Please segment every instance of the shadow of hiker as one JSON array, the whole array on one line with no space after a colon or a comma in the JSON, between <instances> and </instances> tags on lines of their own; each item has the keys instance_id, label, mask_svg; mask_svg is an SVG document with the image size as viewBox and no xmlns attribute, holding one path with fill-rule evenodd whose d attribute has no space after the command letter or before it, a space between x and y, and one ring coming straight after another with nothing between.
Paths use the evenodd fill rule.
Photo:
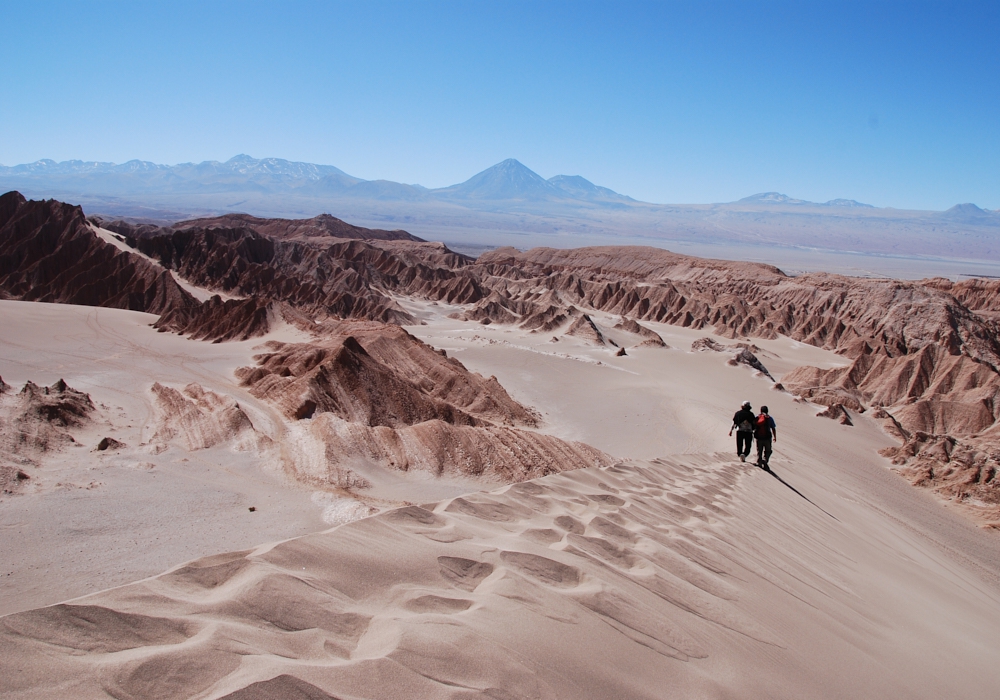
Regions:
<instances>
[{"instance_id":1,"label":"shadow of hiker","mask_svg":"<svg viewBox=\"0 0 1000 700\"><path fill-rule=\"evenodd\" d=\"M766 467L758 467L763 471L769 474L792 491L830 517L839 522L837 518L816 504L803 494L785 481L771 469Z\"/></svg>"}]
</instances>

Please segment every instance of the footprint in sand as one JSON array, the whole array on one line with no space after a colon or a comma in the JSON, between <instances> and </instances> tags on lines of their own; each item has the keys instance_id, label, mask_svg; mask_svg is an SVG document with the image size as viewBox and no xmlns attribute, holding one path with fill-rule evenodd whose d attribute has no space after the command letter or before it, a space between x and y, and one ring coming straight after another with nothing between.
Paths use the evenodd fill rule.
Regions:
<instances>
[{"instance_id":1,"label":"footprint in sand","mask_svg":"<svg viewBox=\"0 0 1000 700\"><path fill-rule=\"evenodd\" d=\"M522 531L521 536L531 541L547 546L561 540L563 535L554 529L548 528L543 529L533 528Z\"/></svg>"},{"instance_id":2,"label":"footprint in sand","mask_svg":"<svg viewBox=\"0 0 1000 700\"><path fill-rule=\"evenodd\" d=\"M631 544L635 544L638 539L634 533L602 517L598 516L592 519L588 525L602 535L614 540Z\"/></svg>"},{"instance_id":3,"label":"footprint in sand","mask_svg":"<svg viewBox=\"0 0 1000 700\"><path fill-rule=\"evenodd\" d=\"M92 653L108 654L144 646L179 644L195 634L196 628L190 622L117 611L102 606L61 604L15 614L4 618L0 626L7 631L54 646L85 651Z\"/></svg>"},{"instance_id":4,"label":"footprint in sand","mask_svg":"<svg viewBox=\"0 0 1000 700\"><path fill-rule=\"evenodd\" d=\"M572 534L583 534L585 531L585 527L581 522L569 515L560 515L553 520L555 525Z\"/></svg>"},{"instance_id":5,"label":"footprint in sand","mask_svg":"<svg viewBox=\"0 0 1000 700\"><path fill-rule=\"evenodd\" d=\"M473 600L449 598L433 595L424 595L406 602L404 606L407 610L417 613L431 613L452 614L462 612L469 609L473 604Z\"/></svg>"},{"instance_id":6,"label":"footprint in sand","mask_svg":"<svg viewBox=\"0 0 1000 700\"><path fill-rule=\"evenodd\" d=\"M617 568L627 571L636 566L641 560L630 547L620 547L603 538L581 536L572 534L568 536L569 548L565 551L598 560Z\"/></svg>"},{"instance_id":7,"label":"footprint in sand","mask_svg":"<svg viewBox=\"0 0 1000 700\"><path fill-rule=\"evenodd\" d=\"M521 518L527 517L532 513L524 508L516 508L506 504L493 502L473 501L462 498L456 498L445 508L445 512L457 512L484 520L495 522L513 522Z\"/></svg>"},{"instance_id":8,"label":"footprint in sand","mask_svg":"<svg viewBox=\"0 0 1000 700\"><path fill-rule=\"evenodd\" d=\"M548 558L528 553L508 551L502 551L500 557L504 564L520 573L525 574L543 583L560 588L573 588L580 584L581 574L579 569Z\"/></svg>"},{"instance_id":9,"label":"footprint in sand","mask_svg":"<svg viewBox=\"0 0 1000 700\"><path fill-rule=\"evenodd\" d=\"M424 508L417 506L406 506L391 511L386 514L386 517L393 522L405 525L418 526L416 525L443 527L446 524L443 518Z\"/></svg>"},{"instance_id":10,"label":"footprint in sand","mask_svg":"<svg viewBox=\"0 0 1000 700\"><path fill-rule=\"evenodd\" d=\"M588 494L587 498L601 505L613 507L620 507L625 505L626 501L619 497L608 494L600 494L592 495Z\"/></svg>"},{"instance_id":11,"label":"footprint in sand","mask_svg":"<svg viewBox=\"0 0 1000 700\"><path fill-rule=\"evenodd\" d=\"M458 557L441 556L437 558L442 576L456 587L470 592L475 590L483 580L493 573L494 567L488 563Z\"/></svg>"}]
</instances>

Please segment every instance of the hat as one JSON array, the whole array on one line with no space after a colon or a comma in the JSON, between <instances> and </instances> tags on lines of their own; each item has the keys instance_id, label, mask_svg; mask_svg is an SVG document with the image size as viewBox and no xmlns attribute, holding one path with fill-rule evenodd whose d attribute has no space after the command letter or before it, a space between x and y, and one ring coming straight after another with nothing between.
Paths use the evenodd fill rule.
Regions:
<instances>
[{"instance_id":1,"label":"hat","mask_svg":"<svg viewBox=\"0 0 1000 700\"><path fill-rule=\"evenodd\" d=\"M742 407L746 408L750 408L751 406L751 402L747 400L742 403Z\"/></svg>"}]
</instances>

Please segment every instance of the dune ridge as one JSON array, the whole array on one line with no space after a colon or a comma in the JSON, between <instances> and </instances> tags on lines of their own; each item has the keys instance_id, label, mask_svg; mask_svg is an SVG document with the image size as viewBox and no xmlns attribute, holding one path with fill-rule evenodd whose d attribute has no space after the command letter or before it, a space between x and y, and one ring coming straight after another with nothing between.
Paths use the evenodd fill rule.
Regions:
<instances>
[{"instance_id":1,"label":"dune ridge","mask_svg":"<svg viewBox=\"0 0 1000 700\"><path fill-rule=\"evenodd\" d=\"M247 551L222 554L187 563L161 576L57 606L0 618L0 689L10 698L62 696L135 698L176 697L269 697L580 698L692 696L788 697L939 696L946 682L965 697L987 697L990 676L962 675L958 691L954 671L976 663L968 642L942 629L953 646L929 648L930 639L913 637L909 624L871 611L912 596L934 609L985 595L966 585L944 595L902 560L887 568L877 538L862 540L838 523L845 507L808 501L760 471L718 455L694 456L579 470L433 504L398 508L333 530ZM785 516L779 525L768 512L780 503ZM924 661L901 675L913 653ZM760 672L730 674L733 664ZM937 677L948 666L950 681Z\"/></svg>"}]
</instances>

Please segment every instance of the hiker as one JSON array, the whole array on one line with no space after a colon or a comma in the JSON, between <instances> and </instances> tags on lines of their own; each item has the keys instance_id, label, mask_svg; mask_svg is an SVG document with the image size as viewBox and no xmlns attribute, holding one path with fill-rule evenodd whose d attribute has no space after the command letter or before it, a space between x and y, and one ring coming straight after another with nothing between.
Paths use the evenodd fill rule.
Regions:
<instances>
[{"instance_id":1,"label":"hiker","mask_svg":"<svg viewBox=\"0 0 1000 700\"><path fill-rule=\"evenodd\" d=\"M769 415L767 406L761 406L761 412L756 418L754 424L754 436L757 442L757 466L769 471L769 460L772 453L772 438L775 443L777 439L775 420Z\"/></svg>"},{"instance_id":2,"label":"hiker","mask_svg":"<svg viewBox=\"0 0 1000 700\"><path fill-rule=\"evenodd\" d=\"M753 427L755 418L750 401L744 401L739 411L734 414L732 427L729 432L731 438L734 428L737 432L737 452L741 461L745 461L747 456L749 456L753 439Z\"/></svg>"}]
</instances>

